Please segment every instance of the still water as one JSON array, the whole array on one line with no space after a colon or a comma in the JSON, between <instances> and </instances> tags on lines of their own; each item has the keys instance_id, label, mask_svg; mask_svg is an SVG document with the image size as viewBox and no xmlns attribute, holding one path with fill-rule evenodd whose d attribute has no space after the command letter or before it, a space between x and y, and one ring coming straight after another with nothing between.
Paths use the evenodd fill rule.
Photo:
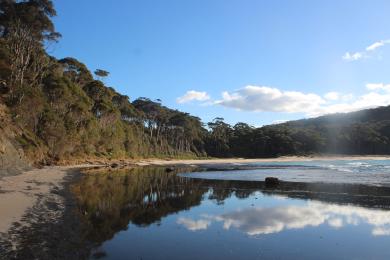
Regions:
<instances>
[{"instance_id":1,"label":"still water","mask_svg":"<svg viewBox=\"0 0 390 260\"><path fill-rule=\"evenodd\" d=\"M390 186L390 160L314 160L310 161L273 162L267 163L255 163L244 165L236 164L237 170L232 167L232 170L226 171L210 171L198 173L194 173L185 176L196 178L230 180L241 180L262 181L268 176L273 176L285 181L304 182L317 182L363 184L368 184L378 186ZM244 172L241 168L245 168Z\"/></svg>"},{"instance_id":2,"label":"still water","mask_svg":"<svg viewBox=\"0 0 390 260\"><path fill-rule=\"evenodd\" d=\"M180 168L168 173L164 167L146 167L129 169L87 173L72 189L79 203L80 216L85 225L87 239L95 246L90 258L113 259L390 259L390 189L385 187L345 184L340 185L294 182L284 182L277 187L267 187L263 181L235 180L222 180L219 175L217 180L203 179L198 175L211 175L212 171L193 173L193 169ZM198 178L188 178L194 174Z\"/></svg>"}]
</instances>

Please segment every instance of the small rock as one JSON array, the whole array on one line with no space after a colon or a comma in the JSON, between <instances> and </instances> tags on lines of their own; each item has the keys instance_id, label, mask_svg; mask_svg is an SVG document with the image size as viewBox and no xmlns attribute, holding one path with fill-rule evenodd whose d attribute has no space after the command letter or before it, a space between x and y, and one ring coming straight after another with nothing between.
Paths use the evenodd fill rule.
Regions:
<instances>
[{"instance_id":1,"label":"small rock","mask_svg":"<svg viewBox=\"0 0 390 260\"><path fill-rule=\"evenodd\" d=\"M117 163L112 163L111 166L111 168L118 168L119 166L119 164Z\"/></svg>"},{"instance_id":2,"label":"small rock","mask_svg":"<svg viewBox=\"0 0 390 260\"><path fill-rule=\"evenodd\" d=\"M173 172L174 170L174 168L172 167L168 167L164 170L167 172Z\"/></svg>"},{"instance_id":3,"label":"small rock","mask_svg":"<svg viewBox=\"0 0 390 260\"><path fill-rule=\"evenodd\" d=\"M265 179L265 183L266 187L274 187L279 185L280 183L279 179L275 177L266 177Z\"/></svg>"}]
</instances>

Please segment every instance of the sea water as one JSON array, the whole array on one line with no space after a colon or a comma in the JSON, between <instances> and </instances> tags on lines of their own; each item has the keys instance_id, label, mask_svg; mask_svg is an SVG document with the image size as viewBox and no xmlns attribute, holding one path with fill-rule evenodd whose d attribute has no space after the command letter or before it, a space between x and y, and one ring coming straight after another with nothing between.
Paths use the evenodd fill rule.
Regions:
<instances>
[{"instance_id":1,"label":"sea water","mask_svg":"<svg viewBox=\"0 0 390 260\"><path fill-rule=\"evenodd\" d=\"M276 177L283 181L308 182L337 183L366 184L380 186L390 186L390 160L314 160L310 161L271 162L260 163L236 164L238 170L224 171L206 171L186 173L185 176L193 178L224 180L236 180L263 181L267 177ZM241 167L245 167L245 170L239 169Z\"/></svg>"}]
</instances>

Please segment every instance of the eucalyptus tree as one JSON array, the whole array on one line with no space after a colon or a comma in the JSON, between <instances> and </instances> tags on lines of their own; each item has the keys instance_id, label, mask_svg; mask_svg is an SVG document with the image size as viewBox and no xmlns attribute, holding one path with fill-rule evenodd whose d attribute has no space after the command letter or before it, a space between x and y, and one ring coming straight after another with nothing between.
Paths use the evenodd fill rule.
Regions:
<instances>
[{"instance_id":1,"label":"eucalyptus tree","mask_svg":"<svg viewBox=\"0 0 390 260\"><path fill-rule=\"evenodd\" d=\"M46 0L36 0L22 1L4 0L0 2L0 40L2 44L0 52L4 58L1 63L2 77L7 80L8 85L13 91L17 88L23 87L24 84L29 85L36 86L40 84L49 65L49 59L46 54L44 48L44 44L49 41L56 41L60 38L60 34L55 31L51 18L56 15L52 1ZM4 75L4 69L8 67L8 75ZM19 97L19 103L23 99Z\"/></svg>"},{"instance_id":2,"label":"eucalyptus tree","mask_svg":"<svg viewBox=\"0 0 390 260\"><path fill-rule=\"evenodd\" d=\"M100 69L96 69L94 72L94 73L97 77L98 80L101 80L109 76L110 73L108 71Z\"/></svg>"},{"instance_id":3,"label":"eucalyptus tree","mask_svg":"<svg viewBox=\"0 0 390 260\"><path fill-rule=\"evenodd\" d=\"M63 67L63 72L64 76L68 77L71 81L82 86L94 80L91 73L86 66L86 65L74 58L70 57L66 57L66 58L61 59L58 61Z\"/></svg>"},{"instance_id":4,"label":"eucalyptus tree","mask_svg":"<svg viewBox=\"0 0 390 260\"><path fill-rule=\"evenodd\" d=\"M213 120L213 121L208 123L207 125L210 130L206 144L206 149L212 156L216 156L225 157L231 156L231 151L230 140L233 134L232 127L228 124L224 122L224 118L218 117Z\"/></svg>"}]
</instances>

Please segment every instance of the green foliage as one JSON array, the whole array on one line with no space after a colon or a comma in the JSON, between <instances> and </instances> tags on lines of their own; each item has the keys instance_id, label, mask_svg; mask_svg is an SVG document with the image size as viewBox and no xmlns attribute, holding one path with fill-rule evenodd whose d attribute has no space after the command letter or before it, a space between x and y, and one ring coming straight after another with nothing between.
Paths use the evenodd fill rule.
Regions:
<instances>
[{"instance_id":1,"label":"green foliage","mask_svg":"<svg viewBox=\"0 0 390 260\"><path fill-rule=\"evenodd\" d=\"M102 78L107 77L110 73L107 71L100 69L96 69L94 72L94 73L98 78Z\"/></svg>"},{"instance_id":2,"label":"green foliage","mask_svg":"<svg viewBox=\"0 0 390 260\"><path fill-rule=\"evenodd\" d=\"M1 84L11 88L5 99L13 115L14 122L29 138L17 138L24 149L45 151L45 161L67 159L75 157L97 156L112 157L177 156L203 153L202 138L203 129L199 119L184 113L166 108L159 103L144 99L140 99L132 104L127 96L122 95L98 80L94 80L92 74L83 63L71 57L58 60L46 54L43 46L45 41L58 39L59 35L55 30L50 18L56 14L52 2L48 0L39 0L17 1L0 1L0 66ZM97 77L108 77L109 72L99 69L94 72ZM23 52L13 53L14 46L20 48ZM29 145L32 143L39 143L39 145Z\"/></svg>"},{"instance_id":3,"label":"green foliage","mask_svg":"<svg viewBox=\"0 0 390 260\"><path fill-rule=\"evenodd\" d=\"M283 124L273 125L256 128L251 127L244 123L239 123L232 127L224 122L221 118L217 118L213 122L209 123L210 132L206 139L206 150L208 154L214 157L230 157L228 156L253 158L258 157L273 157L285 155L299 155L322 154L332 153L333 154L390 154L389 142L390 138L390 106L375 109L359 111L354 113L325 116L313 119L288 122Z\"/></svg>"},{"instance_id":4,"label":"green foliage","mask_svg":"<svg viewBox=\"0 0 390 260\"><path fill-rule=\"evenodd\" d=\"M63 70L64 76L65 76L73 82L77 84L83 85L93 80L93 79L92 75L86 66L82 63L77 60L78 59L68 57L60 60L57 62L63 66Z\"/></svg>"},{"instance_id":5,"label":"green foliage","mask_svg":"<svg viewBox=\"0 0 390 260\"><path fill-rule=\"evenodd\" d=\"M0 24L3 28L2 34L4 35L7 34L9 28L13 22L17 20L26 25L31 29L35 38L40 41L45 40L57 40L61 35L55 31L54 26L50 18L56 15L56 13L52 1L48 0L24 0L20 1L10 0L4 0L0 2Z\"/></svg>"},{"instance_id":6,"label":"green foliage","mask_svg":"<svg viewBox=\"0 0 390 260\"><path fill-rule=\"evenodd\" d=\"M315 153L376 154L390 154L390 107L368 110L347 114L342 114L255 128L244 123L238 123L232 126L224 122L224 118L217 118L207 124L208 130L197 117L163 106L160 100L153 101L143 97L131 102L129 97L119 93L99 80L95 80L86 65L74 58L69 57L58 60L48 55L43 48L45 41L59 39L50 18L56 13L50 0L31 0L21 1L7 0L0 3L0 98L5 101L12 114L13 122L21 131L17 139L28 156L34 161L44 162L96 156L110 158L133 157L189 158L210 156L217 157L273 157L283 155L305 155ZM97 69L94 74L99 77L107 77L109 72Z\"/></svg>"}]
</instances>

